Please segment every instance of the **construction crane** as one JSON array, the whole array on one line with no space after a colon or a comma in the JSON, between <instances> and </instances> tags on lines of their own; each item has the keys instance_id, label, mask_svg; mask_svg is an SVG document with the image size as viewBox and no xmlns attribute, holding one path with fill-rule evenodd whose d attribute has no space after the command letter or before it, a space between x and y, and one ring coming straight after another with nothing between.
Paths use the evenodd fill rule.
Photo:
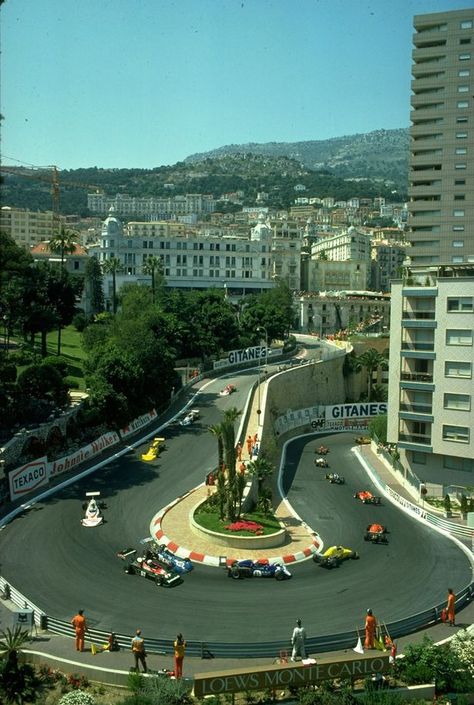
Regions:
<instances>
[{"instance_id":1,"label":"construction crane","mask_svg":"<svg viewBox=\"0 0 474 705\"><path fill-rule=\"evenodd\" d=\"M0 166L0 171L9 174L44 181L50 183L51 187L53 222L53 229L59 232L60 223L60 187L67 186L91 190L92 188L97 193L102 193L103 189L95 185L80 182L60 180L59 175L59 169L56 165L40 166L30 165L30 168L22 167L10 167ZM51 173L43 173L48 171Z\"/></svg>"}]
</instances>

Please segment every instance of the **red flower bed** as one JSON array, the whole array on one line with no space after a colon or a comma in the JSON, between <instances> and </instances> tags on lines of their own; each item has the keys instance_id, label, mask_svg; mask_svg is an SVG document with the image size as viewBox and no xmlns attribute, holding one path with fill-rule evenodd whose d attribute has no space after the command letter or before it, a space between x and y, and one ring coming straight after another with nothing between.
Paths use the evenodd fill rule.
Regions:
<instances>
[{"instance_id":1,"label":"red flower bed","mask_svg":"<svg viewBox=\"0 0 474 705\"><path fill-rule=\"evenodd\" d=\"M232 531L248 531L260 536L264 531L264 527L256 522L252 521L239 520L232 523L226 526L225 525L225 529Z\"/></svg>"}]
</instances>

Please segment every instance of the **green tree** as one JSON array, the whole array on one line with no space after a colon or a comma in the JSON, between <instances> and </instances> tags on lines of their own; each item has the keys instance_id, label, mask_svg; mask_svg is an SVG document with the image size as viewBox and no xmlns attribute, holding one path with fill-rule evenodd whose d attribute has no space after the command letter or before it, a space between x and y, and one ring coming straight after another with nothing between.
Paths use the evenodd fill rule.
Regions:
<instances>
[{"instance_id":1,"label":"green tree","mask_svg":"<svg viewBox=\"0 0 474 705\"><path fill-rule=\"evenodd\" d=\"M60 254L61 260L60 270L62 278L64 271L65 254L72 254L76 248L76 244L74 241L74 234L70 231L68 231L63 227L58 231L49 242L50 251L54 253ZM61 341L62 321L59 317L58 328L58 335L57 354L60 355L61 351Z\"/></svg>"},{"instance_id":2,"label":"green tree","mask_svg":"<svg viewBox=\"0 0 474 705\"><path fill-rule=\"evenodd\" d=\"M241 413L236 407L232 407L224 412L224 417L222 421L222 436L225 462L227 474L227 500L226 513L228 520L233 521L236 517L236 510L240 499L236 477L236 460L235 423Z\"/></svg>"},{"instance_id":3,"label":"green tree","mask_svg":"<svg viewBox=\"0 0 474 705\"><path fill-rule=\"evenodd\" d=\"M29 366L18 375L17 388L19 394L25 398L30 398L43 400L61 408L67 405L68 401L68 388L61 375L52 365L45 364Z\"/></svg>"},{"instance_id":4,"label":"green tree","mask_svg":"<svg viewBox=\"0 0 474 705\"><path fill-rule=\"evenodd\" d=\"M147 258L142 267L143 273L151 276L152 296L152 303L155 303L155 294L157 285L163 287L165 282L163 272L163 266L161 258L154 255L147 256Z\"/></svg>"},{"instance_id":5,"label":"green tree","mask_svg":"<svg viewBox=\"0 0 474 705\"><path fill-rule=\"evenodd\" d=\"M112 308L114 316L117 312L117 307L116 284L116 275L124 271L123 263L116 257L112 257L106 260L102 264L102 268L103 272L107 274L111 274L112 278Z\"/></svg>"},{"instance_id":6,"label":"green tree","mask_svg":"<svg viewBox=\"0 0 474 705\"><path fill-rule=\"evenodd\" d=\"M381 443L385 444L387 441L387 427L388 417L385 413L385 415L377 415L369 422L368 427L368 431L371 438L376 437Z\"/></svg>"},{"instance_id":7,"label":"green tree","mask_svg":"<svg viewBox=\"0 0 474 705\"><path fill-rule=\"evenodd\" d=\"M271 477L274 471L274 467L265 457L261 456L247 464L247 472L257 478L258 484L258 499L261 496L266 480Z\"/></svg>"},{"instance_id":8,"label":"green tree","mask_svg":"<svg viewBox=\"0 0 474 705\"><path fill-rule=\"evenodd\" d=\"M368 384L367 395L368 401L372 401L372 387L373 383L372 380L374 371L380 368L385 369L388 367L388 361L384 355L374 348L370 348L357 358L359 364L361 365L366 369L368 377Z\"/></svg>"},{"instance_id":9,"label":"green tree","mask_svg":"<svg viewBox=\"0 0 474 705\"><path fill-rule=\"evenodd\" d=\"M99 262L95 256L89 258L85 266L84 279L84 286L86 301L87 301L90 313L94 316L104 311L104 303L103 282L102 271Z\"/></svg>"}]
</instances>

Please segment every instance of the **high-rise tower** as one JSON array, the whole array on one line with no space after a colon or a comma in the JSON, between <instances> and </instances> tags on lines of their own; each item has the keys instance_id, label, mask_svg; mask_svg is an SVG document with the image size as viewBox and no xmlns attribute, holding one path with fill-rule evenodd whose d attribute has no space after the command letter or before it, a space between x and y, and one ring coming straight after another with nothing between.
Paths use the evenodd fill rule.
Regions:
<instances>
[{"instance_id":1,"label":"high-rise tower","mask_svg":"<svg viewBox=\"0 0 474 705\"><path fill-rule=\"evenodd\" d=\"M474 263L474 14L474 9L414 16L414 21L412 82L411 143L409 186L409 220L411 248L408 253L414 265Z\"/></svg>"}]
</instances>

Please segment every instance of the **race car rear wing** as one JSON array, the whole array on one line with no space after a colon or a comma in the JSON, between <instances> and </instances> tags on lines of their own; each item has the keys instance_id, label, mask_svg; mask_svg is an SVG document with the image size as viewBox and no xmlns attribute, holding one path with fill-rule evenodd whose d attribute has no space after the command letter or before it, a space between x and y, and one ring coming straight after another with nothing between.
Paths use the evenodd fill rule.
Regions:
<instances>
[{"instance_id":1,"label":"race car rear wing","mask_svg":"<svg viewBox=\"0 0 474 705\"><path fill-rule=\"evenodd\" d=\"M137 553L137 550L132 548L127 548L120 551L116 555L120 558L124 560L133 556Z\"/></svg>"}]
</instances>

